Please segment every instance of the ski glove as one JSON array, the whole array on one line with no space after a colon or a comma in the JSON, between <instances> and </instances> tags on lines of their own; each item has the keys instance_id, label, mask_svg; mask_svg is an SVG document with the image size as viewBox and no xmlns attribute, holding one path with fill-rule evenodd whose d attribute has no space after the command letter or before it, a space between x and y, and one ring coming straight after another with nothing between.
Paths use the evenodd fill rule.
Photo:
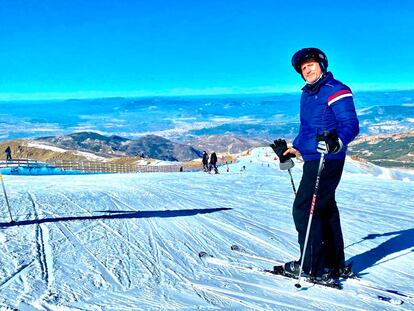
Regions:
<instances>
[{"instance_id":1,"label":"ski glove","mask_svg":"<svg viewBox=\"0 0 414 311\"><path fill-rule=\"evenodd\" d=\"M290 153L286 155L283 155L284 152L288 149L286 141L281 139L277 139L279 140L274 140L274 144L270 144L270 146L276 154L278 157L280 161L280 163L283 163L292 158L296 156L295 155Z\"/></svg>"},{"instance_id":2,"label":"ski glove","mask_svg":"<svg viewBox=\"0 0 414 311\"><path fill-rule=\"evenodd\" d=\"M276 154L278 157L280 162L279 164L280 170L287 170L291 169L294 165L294 163L291 159L291 158L296 156L292 154L283 155L284 152L288 149L286 141L281 139L277 139L279 140L274 140L274 144L270 144L270 146Z\"/></svg>"},{"instance_id":3,"label":"ski glove","mask_svg":"<svg viewBox=\"0 0 414 311\"><path fill-rule=\"evenodd\" d=\"M318 135L317 138L318 143L317 147L317 151L320 153L329 154L327 153L335 154L341 151L343 144L339 137L337 135L336 130L332 130L334 131L325 131L323 135Z\"/></svg>"}]
</instances>

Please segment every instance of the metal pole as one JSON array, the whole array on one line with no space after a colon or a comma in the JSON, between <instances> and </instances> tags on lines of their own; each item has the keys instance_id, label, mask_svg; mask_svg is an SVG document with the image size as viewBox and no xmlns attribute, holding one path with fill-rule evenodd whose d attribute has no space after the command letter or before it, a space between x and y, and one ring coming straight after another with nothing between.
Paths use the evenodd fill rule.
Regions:
<instances>
[{"instance_id":1,"label":"metal pole","mask_svg":"<svg viewBox=\"0 0 414 311\"><path fill-rule=\"evenodd\" d=\"M296 283L294 287L301 288L300 281L301 283L301 277L303 266L304 260L305 258L308 241L314 210L316 203L316 199L318 191L320 178L322 170L323 170L324 158L324 153L321 153L321 155L317 175L314 193L312 199L309 218L307 226L307 228L304 245L300 268L298 278L298 283Z\"/></svg>"},{"instance_id":2,"label":"metal pole","mask_svg":"<svg viewBox=\"0 0 414 311\"><path fill-rule=\"evenodd\" d=\"M8 198L5 187L3 177L3 176L0 172L0 178L2 185L3 190L6 201L6 202L8 209L11 221L11 223L14 223L15 221L13 219L11 212L10 204L9 203Z\"/></svg>"},{"instance_id":3,"label":"metal pole","mask_svg":"<svg viewBox=\"0 0 414 311\"><path fill-rule=\"evenodd\" d=\"M291 171L291 169L288 169L288 173L289 173L292 186L295 197L297 193L296 191L296 188L294 182Z\"/></svg>"}]
</instances>

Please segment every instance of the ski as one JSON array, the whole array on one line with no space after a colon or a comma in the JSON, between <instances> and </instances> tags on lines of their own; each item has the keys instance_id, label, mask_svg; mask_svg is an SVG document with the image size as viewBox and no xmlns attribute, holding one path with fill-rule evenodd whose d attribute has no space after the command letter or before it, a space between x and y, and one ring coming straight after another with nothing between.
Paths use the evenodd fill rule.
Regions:
<instances>
[{"instance_id":1,"label":"ski","mask_svg":"<svg viewBox=\"0 0 414 311\"><path fill-rule=\"evenodd\" d=\"M297 276L292 275L287 273L282 265L277 265L279 266L274 266L274 270L269 270L265 269L264 271L271 274L278 275L288 278L293 279L297 279ZM342 285L338 283L326 283L320 282L314 279L309 278L305 278L305 281L316 285L320 285L336 289L343 289Z\"/></svg>"},{"instance_id":2,"label":"ski","mask_svg":"<svg viewBox=\"0 0 414 311\"><path fill-rule=\"evenodd\" d=\"M351 283L354 286L358 286L372 290L377 291L381 293L376 297L380 300L388 302L393 304L400 305L404 303L404 300L397 298L391 298L386 294L391 294L393 295L411 299L414 299L414 296L402 292L397 290L389 289L384 288L370 284L363 280L357 275L355 273L351 273L348 277L341 277L342 280L347 280L347 283ZM243 256L269 262L279 263L280 266L283 262L276 259L271 259L253 254L242 247L238 245L234 244L229 248L234 251L240 255ZM349 267L352 268L352 262Z\"/></svg>"},{"instance_id":3,"label":"ski","mask_svg":"<svg viewBox=\"0 0 414 311\"><path fill-rule=\"evenodd\" d=\"M220 259L213 256L204 251L199 253L199 257L204 260L208 262L219 266L228 267L240 270L251 272L261 273L262 274L275 276L279 276L285 278L296 279L287 275L276 273L272 270L263 269L251 266L240 265L225 259ZM306 278L305 282L312 286L314 285L327 287L335 289L342 289L342 285L335 283L335 285L331 284L324 284L316 282L310 279Z\"/></svg>"},{"instance_id":4,"label":"ski","mask_svg":"<svg viewBox=\"0 0 414 311\"><path fill-rule=\"evenodd\" d=\"M280 260L267 258L262 256L260 256L253 254L242 247L238 245L235 244L230 247L230 249L238 253L243 256L268 262L273 263L277 266L281 266L284 265L284 262ZM352 267L352 263L351 263L345 267L345 271L349 271L346 276L342 276L340 277L346 279L350 278L355 279L359 279L359 278L355 273L351 272Z\"/></svg>"},{"instance_id":5,"label":"ski","mask_svg":"<svg viewBox=\"0 0 414 311\"><path fill-rule=\"evenodd\" d=\"M283 263L282 261L265 257L254 254L241 247L238 245L235 244L230 247L232 251L239 253L241 255L255 259L271 263L275 265L282 265Z\"/></svg>"},{"instance_id":6,"label":"ski","mask_svg":"<svg viewBox=\"0 0 414 311\"><path fill-rule=\"evenodd\" d=\"M295 279L297 278L287 275L283 275L283 272L278 271L259 268L251 265L241 265L237 263L231 261L227 259L223 259L217 258L210 254L204 251L202 251L197 255L204 261L218 266L231 268L249 272L254 273L259 273L264 275L283 278L288 279ZM376 293L375 295L366 295L368 298L378 300L396 305L402 305L404 302L404 300L398 298L394 298L385 294L403 295L403 297L412 298L408 295L402 294L396 291L390 291L370 286L362 286L368 289L379 292L380 294ZM315 286L335 289L337 290L341 290L342 286L340 283L338 287L335 287L330 284L329 285L325 284L318 283L306 278L304 282L310 286ZM276 268L276 270L280 269L284 270L282 266L278 266L281 268ZM362 283L357 283L353 283L357 286ZM358 281L360 279L350 279Z\"/></svg>"},{"instance_id":7,"label":"ski","mask_svg":"<svg viewBox=\"0 0 414 311\"><path fill-rule=\"evenodd\" d=\"M355 286L373 290L384 293L385 294L390 294L405 298L414 299L414 295L407 294L397 290L389 289L373 285L370 284L359 278L352 278L347 281L351 283ZM390 302L394 304L401 304L405 301L401 299L393 299L389 297L384 296L380 295L378 295L378 299Z\"/></svg>"}]
</instances>

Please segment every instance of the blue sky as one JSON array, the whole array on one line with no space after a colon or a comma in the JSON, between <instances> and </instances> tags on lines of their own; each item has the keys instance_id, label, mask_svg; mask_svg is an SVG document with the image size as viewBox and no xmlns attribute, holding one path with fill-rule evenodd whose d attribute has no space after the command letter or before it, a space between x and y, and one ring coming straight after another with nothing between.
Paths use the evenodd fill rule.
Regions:
<instances>
[{"instance_id":1,"label":"blue sky","mask_svg":"<svg viewBox=\"0 0 414 311\"><path fill-rule=\"evenodd\" d=\"M299 48L312 46L319 47L328 54L329 68L335 76L355 90L414 89L414 59L412 55L414 42L413 1L408 0L382 1L320 1L236 0L181 1L161 0L142 1L48 0L36 1L0 0L0 100L19 99L75 98L117 96L180 95L238 93L286 92L298 91L303 82L290 65L291 56Z\"/></svg>"}]
</instances>

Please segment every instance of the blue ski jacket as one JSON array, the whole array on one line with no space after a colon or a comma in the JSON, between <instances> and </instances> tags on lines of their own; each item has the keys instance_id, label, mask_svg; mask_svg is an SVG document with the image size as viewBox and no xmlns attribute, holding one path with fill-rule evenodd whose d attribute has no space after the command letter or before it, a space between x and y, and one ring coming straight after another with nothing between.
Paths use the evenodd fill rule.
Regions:
<instances>
[{"instance_id":1,"label":"blue ski jacket","mask_svg":"<svg viewBox=\"0 0 414 311\"><path fill-rule=\"evenodd\" d=\"M325 158L330 159L344 159L346 155L347 145L359 134L359 124L354 105L351 89L334 78L330 71L323 78L314 85L307 84L302 89L302 94L300 102L300 127L299 132L293 142L293 147L299 151L305 161L315 160L320 158L320 153L317 152L317 135L322 135L324 131L329 131L336 130L338 136L343 143L343 147L339 153L333 154L326 154Z\"/></svg>"}]
</instances>

